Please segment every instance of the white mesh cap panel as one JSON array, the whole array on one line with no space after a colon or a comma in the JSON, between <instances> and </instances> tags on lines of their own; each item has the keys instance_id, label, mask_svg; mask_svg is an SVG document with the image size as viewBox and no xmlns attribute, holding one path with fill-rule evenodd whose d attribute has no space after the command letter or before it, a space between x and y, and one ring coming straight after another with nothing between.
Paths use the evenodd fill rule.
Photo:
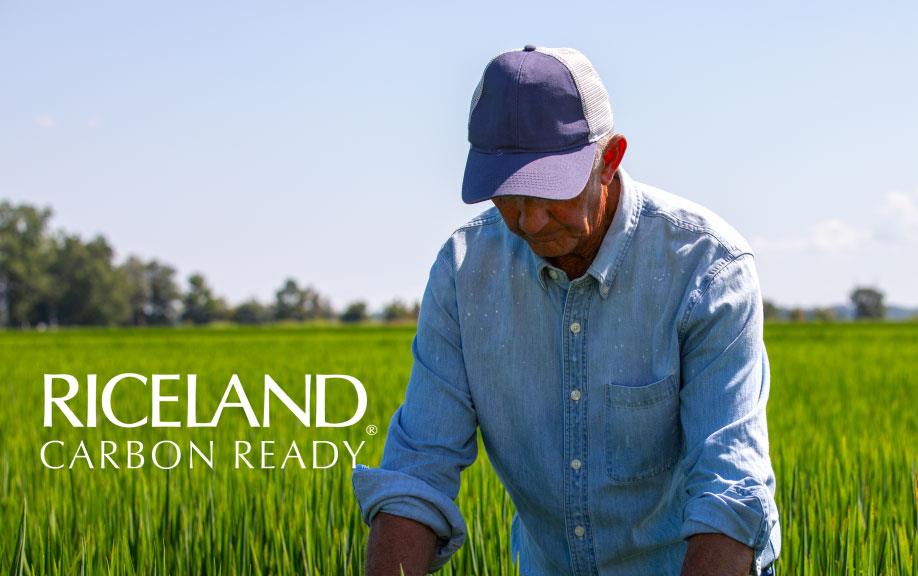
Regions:
<instances>
[{"instance_id":1,"label":"white mesh cap panel","mask_svg":"<svg viewBox=\"0 0 918 576\"><path fill-rule=\"evenodd\" d=\"M589 60L578 50L571 48L551 48L537 47L536 51L549 55L559 60L571 73L576 86L580 94L583 107L584 116L590 129L589 141L594 142L611 131L613 127L613 116L607 92L598 75Z\"/></svg>"}]
</instances>

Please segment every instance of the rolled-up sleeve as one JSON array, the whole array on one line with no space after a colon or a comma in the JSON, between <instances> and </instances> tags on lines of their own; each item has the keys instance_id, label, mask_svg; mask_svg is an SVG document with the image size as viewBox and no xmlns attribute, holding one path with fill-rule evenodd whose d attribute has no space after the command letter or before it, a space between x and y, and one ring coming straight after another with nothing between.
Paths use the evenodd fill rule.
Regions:
<instances>
[{"instance_id":1,"label":"rolled-up sleeve","mask_svg":"<svg viewBox=\"0 0 918 576\"><path fill-rule=\"evenodd\" d=\"M700 290L682 325L682 365L681 418L685 442L685 503L681 533L684 538L700 533L721 533L754 549L756 571L775 560L780 551L780 530L775 499L775 477L770 460L766 413L770 379L768 358L763 339L763 306L758 278L752 253L744 253L732 259L724 261L709 271L709 280Z\"/></svg>"},{"instance_id":2,"label":"rolled-up sleeve","mask_svg":"<svg viewBox=\"0 0 918 576\"><path fill-rule=\"evenodd\" d=\"M465 521L455 501L459 491L461 471L474 462L478 453L476 413L469 390L461 345L451 244L447 242L441 249L432 267L421 304L416 335L412 343L413 364L404 401L391 418L382 459L377 469L358 464L353 473L352 482L363 520L368 526L379 511L412 519L429 526L438 536L437 551L428 572L440 569L465 541L467 530Z\"/></svg>"}]
</instances>

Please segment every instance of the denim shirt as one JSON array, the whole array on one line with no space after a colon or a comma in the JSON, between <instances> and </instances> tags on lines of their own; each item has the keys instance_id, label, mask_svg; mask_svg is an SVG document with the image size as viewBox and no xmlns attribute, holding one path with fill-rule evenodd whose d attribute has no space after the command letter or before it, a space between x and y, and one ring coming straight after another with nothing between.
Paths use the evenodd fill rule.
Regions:
<instances>
[{"instance_id":1,"label":"denim shirt","mask_svg":"<svg viewBox=\"0 0 918 576\"><path fill-rule=\"evenodd\" d=\"M740 234L712 211L683 198L636 181L620 168L621 194L617 211L592 264L583 276L573 279L531 251L526 242L509 231L496 207L489 209L454 232L440 250L431 269L412 346L413 364L404 402L393 414L379 468L357 465L351 480L365 523L380 510L427 524L440 538L430 572L442 567L466 539L467 527L457 503L461 471L477 459L477 429L495 471L515 504L510 547L523 575L679 574L687 547L686 538L697 533L722 533L754 549L754 575L775 560L781 545L766 421L770 369L763 339L763 305L752 249Z\"/></svg>"}]
</instances>

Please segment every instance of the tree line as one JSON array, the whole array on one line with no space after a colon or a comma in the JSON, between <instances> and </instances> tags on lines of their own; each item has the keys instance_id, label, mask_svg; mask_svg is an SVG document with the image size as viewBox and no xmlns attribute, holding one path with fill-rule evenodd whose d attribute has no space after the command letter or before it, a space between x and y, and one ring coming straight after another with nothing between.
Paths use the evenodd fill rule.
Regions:
<instances>
[{"instance_id":1,"label":"tree line","mask_svg":"<svg viewBox=\"0 0 918 576\"><path fill-rule=\"evenodd\" d=\"M152 326L184 323L203 324L219 321L254 324L278 321L325 321L360 322L370 318L369 306L363 301L352 302L339 312L334 309L328 299L311 286L300 286L294 278L287 278L277 290L273 302L263 303L254 298L233 306L217 295L201 273L190 274L185 289L179 287L174 267L155 259L146 261L132 254L119 264L115 262L113 246L101 234L87 241L77 235L50 228L51 209L2 201L0 205L0 327L19 327L69 325L121 326ZM376 315L387 323L416 319L419 306L395 299Z\"/></svg>"},{"instance_id":2,"label":"tree line","mask_svg":"<svg viewBox=\"0 0 918 576\"><path fill-rule=\"evenodd\" d=\"M253 298L232 307L217 295L201 273L190 274L184 290L177 284L175 268L155 259L146 261L132 254L121 264L115 264L113 247L99 234L89 241L63 231L50 229L51 209L1 201L0 206L0 327L17 327L71 325L124 326L171 325L182 323L205 324L218 321L253 324L281 321L339 321L347 323L363 322L372 316L364 301L354 301L340 311L334 310L328 299L311 286L300 286L293 277L286 279L275 293L273 302L263 303ZM849 319L884 319L887 311L883 293L875 287L860 286L850 292L851 307L782 308L769 299L764 301L765 320L812 321L829 321ZM419 309L418 301L409 304L396 299L385 305L375 316L387 322L416 320Z\"/></svg>"},{"instance_id":3,"label":"tree line","mask_svg":"<svg viewBox=\"0 0 918 576\"><path fill-rule=\"evenodd\" d=\"M887 311L884 293L875 287L867 286L860 286L853 289L849 294L850 306L820 307L805 309L801 307L783 308L777 305L773 301L765 299L763 303L765 320L785 320L795 322L815 321L820 322L832 322L838 320L852 319L859 320L882 320L886 317Z\"/></svg>"}]
</instances>

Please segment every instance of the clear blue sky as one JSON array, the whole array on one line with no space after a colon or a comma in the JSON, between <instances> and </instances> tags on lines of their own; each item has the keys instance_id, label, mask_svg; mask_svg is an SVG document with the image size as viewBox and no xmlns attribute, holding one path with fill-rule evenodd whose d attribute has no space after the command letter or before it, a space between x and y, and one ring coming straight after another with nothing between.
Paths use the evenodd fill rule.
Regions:
<instances>
[{"instance_id":1,"label":"clear blue sky","mask_svg":"<svg viewBox=\"0 0 918 576\"><path fill-rule=\"evenodd\" d=\"M694 200L719 213L754 244L764 294L787 306L842 303L855 282L877 284L893 303L918 305L918 6L913 2L724 3L546 2L376 3L334 2L44 2L0 0L0 197L54 208L54 226L89 237L100 232L115 245L119 261L131 253L172 263L184 277L198 270L232 303L253 295L267 301L288 274L329 294L337 307L360 297L376 307L393 297L419 298L437 250L453 229L488 206L465 206L459 196L467 145L465 130L470 97L485 64L495 53L527 44L576 47L590 58L610 91L617 129L630 139L625 165L633 177Z\"/></svg>"}]
</instances>

